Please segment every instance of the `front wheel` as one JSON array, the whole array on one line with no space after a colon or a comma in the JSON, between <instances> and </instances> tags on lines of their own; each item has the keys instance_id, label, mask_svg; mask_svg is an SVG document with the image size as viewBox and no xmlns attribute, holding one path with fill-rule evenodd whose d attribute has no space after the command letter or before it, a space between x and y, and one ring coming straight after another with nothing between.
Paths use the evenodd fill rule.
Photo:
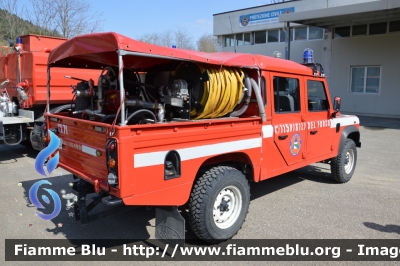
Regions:
<instances>
[{"instance_id":1,"label":"front wheel","mask_svg":"<svg viewBox=\"0 0 400 266\"><path fill-rule=\"evenodd\" d=\"M344 183L348 182L351 178L354 172L356 166L357 158L357 151L355 143L352 139L347 139L343 148L336 157L333 158L331 162L331 170L332 176L334 180L340 183Z\"/></svg>"},{"instance_id":2,"label":"front wheel","mask_svg":"<svg viewBox=\"0 0 400 266\"><path fill-rule=\"evenodd\" d=\"M189 202L189 222L193 231L197 236L205 241L212 243L220 242L231 238L239 231L243 224L247 215L250 202L250 188L247 180L241 172L234 168L225 166L214 167L207 171L198 179L193 188Z\"/></svg>"}]
</instances>

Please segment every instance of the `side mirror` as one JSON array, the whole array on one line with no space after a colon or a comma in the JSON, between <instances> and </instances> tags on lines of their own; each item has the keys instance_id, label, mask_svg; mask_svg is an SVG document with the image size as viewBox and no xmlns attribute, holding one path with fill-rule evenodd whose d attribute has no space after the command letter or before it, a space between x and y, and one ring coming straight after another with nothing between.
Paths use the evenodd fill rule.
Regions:
<instances>
[{"instance_id":1,"label":"side mirror","mask_svg":"<svg viewBox=\"0 0 400 266\"><path fill-rule=\"evenodd\" d=\"M339 112L340 110L341 98L337 96L334 98L333 107L333 108L335 112Z\"/></svg>"}]
</instances>

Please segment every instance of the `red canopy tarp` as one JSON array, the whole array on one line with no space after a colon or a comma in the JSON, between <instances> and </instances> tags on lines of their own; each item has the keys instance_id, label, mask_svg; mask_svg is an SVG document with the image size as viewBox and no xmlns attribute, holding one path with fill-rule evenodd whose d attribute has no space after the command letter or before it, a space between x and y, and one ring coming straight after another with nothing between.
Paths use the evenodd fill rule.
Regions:
<instances>
[{"instance_id":1,"label":"red canopy tarp","mask_svg":"<svg viewBox=\"0 0 400 266\"><path fill-rule=\"evenodd\" d=\"M135 55L123 56L124 68L133 68L138 71L144 70L157 64L166 63L176 60L185 61L189 61L208 64L240 67L247 68L272 69L279 71L283 71L307 74L312 74L311 69L291 61L259 55L246 54L229 52L206 53L197 51L169 48L150 44L134 40L123 35L113 32L97 33L78 36L71 39L52 50L48 59L48 63L52 66L63 67L86 68L101 68L107 66L118 66L118 50L135 53Z\"/></svg>"}]
</instances>

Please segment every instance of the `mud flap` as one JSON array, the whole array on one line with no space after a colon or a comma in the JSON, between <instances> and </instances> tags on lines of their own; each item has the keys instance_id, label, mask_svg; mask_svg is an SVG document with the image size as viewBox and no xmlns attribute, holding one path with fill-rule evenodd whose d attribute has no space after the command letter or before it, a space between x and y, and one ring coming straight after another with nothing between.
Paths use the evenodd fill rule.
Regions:
<instances>
[{"instance_id":1,"label":"mud flap","mask_svg":"<svg viewBox=\"0 0 400 266\"><path fill-rule=\"evenodd\" d=\"M177 207L160 207L156 209L156 222L155 235L157 239L165 243L175 245L177 244L183 246L185 241L185 220L180 214Z\"/></svg>"},{"instance_id":2,"label":"mud flap","mask_svg":"<svg viewBox=\"0 0 400 266\"><path fill-rule=\"evenodd\" d=\"M29 136L33 149L40 151L41 150L44 148L44 145L42 137L43 137L43 132L42 127L43 121L35 121L33 130L32 131L30 136Z\"/></svg>"}]
</instances>

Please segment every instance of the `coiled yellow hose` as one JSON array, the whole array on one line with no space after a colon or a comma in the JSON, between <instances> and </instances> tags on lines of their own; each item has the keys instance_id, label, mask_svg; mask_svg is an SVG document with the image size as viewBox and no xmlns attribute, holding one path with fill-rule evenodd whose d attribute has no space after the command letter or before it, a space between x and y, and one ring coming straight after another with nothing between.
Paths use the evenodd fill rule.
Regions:
<instances>
[{"instance_id":1,"label":"coiled yellow hose","mask_svg":"<svg viewBox=\"0 0 400 266\"><path fill-rule=\"evenodd\" d=\"M240 69L231 67L207 66L207 69L201 65L197 65L200 69L202 73L207 70L209 75L209 80L204 82L204 92L200 101L200 103L204 108L202 112L196 113L196 109L192 109L191 116L194 119L214 118L221 117L233 111L242 95L244 84L243 86L244 72Z\"/></svg>"}]
</instances>

